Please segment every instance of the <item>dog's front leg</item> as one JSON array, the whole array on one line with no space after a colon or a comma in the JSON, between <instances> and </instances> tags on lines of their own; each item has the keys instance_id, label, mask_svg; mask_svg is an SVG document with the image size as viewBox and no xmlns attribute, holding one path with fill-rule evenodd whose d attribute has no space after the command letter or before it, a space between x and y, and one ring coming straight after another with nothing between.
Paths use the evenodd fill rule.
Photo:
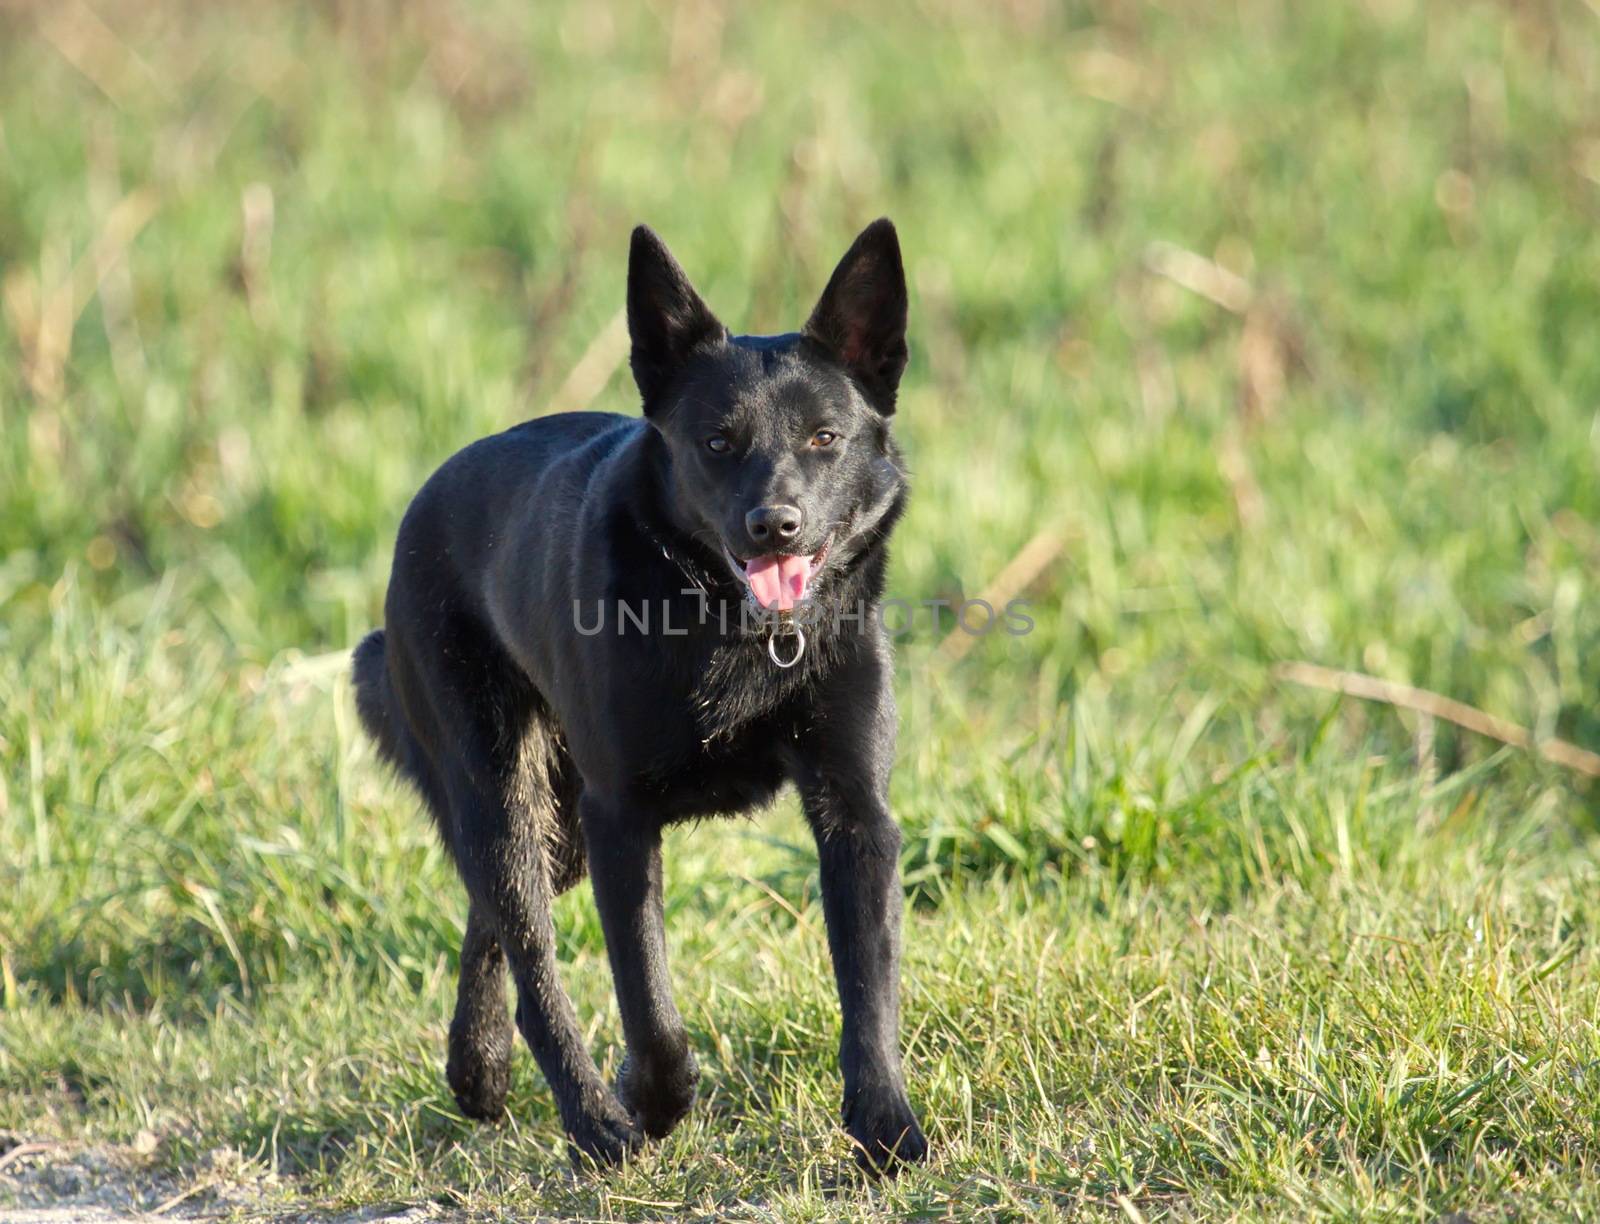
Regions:
<instances>
[{"instance_id":1,"label":"dog's front leg","mask_svg":"<svg viewBox=\"0 0 1600 1224\"><path fill-rule=\"evenodd\" d=\"M666 1136L687 1113L694 1102L699 1070L672 995L667 964L663 917L660 825L655 815L627 802L585 793L580 808L590 876L605 936L628 1051L617 1084L618 1095L641 1129L653 1137Z\"/></svg>"},{"instance_id":2,"label":"dog's front leg","mask_svg":"<svg viewBox=\"0 0 1600 1224\"><path fill-rule=\"evenodd\" d=\"M844 1084L843 1123L857 1146L857 1161L868 1170L892 1170L896 1161L921 1161L928 1146L909 1103L901 1066L898 1031L902 896L898 860L901 836L889 812L887 793L889 768L894 752L895 714L884 661L871 660L861 682L830 695L818 715L801 734L796 773L808 821L818 848L823 906L842 1014L840 1065Z\"/></svg>"},{"instance_id":3,"label":"dog's front leg","mask_svg":"<svg viewBox=\"0 0 1600 1224\"><path fill-rule=\"evenodd\" d=\"M895 1161L921 1161L928 1146L909 1103L902 1073L898 1039L900 930L902 905L898 865L899 833L884 804L876 798L851 806L835 794L808 794L806 808L818 845L822 897L842 1016L839 1060L844 1083L843 1124L858 1146L857 1159L866 1169L890 1169Z\"/></svg>"}]
</instances>

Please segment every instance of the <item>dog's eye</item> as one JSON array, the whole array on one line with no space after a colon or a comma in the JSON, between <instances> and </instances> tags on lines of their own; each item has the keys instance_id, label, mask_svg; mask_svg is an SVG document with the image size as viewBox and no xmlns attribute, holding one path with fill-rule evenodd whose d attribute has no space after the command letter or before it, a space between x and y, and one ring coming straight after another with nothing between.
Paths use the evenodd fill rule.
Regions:
<instances>
[{"instance_id":1,"label":"dog's eye","mask_svg":"<svg viewBox=\"0 0 1600 1224\"><path fill-rule=\"evenodd\" d=\"M813 436L810 443L813 447L828 447L834 444L838 437L835 432L824 429L816 432Z\"/></svg>"},{"instance_id":2,"label":"dog's eye","mask_svg":"<svg viewBox=\"0 0 1600 1224\"><path fill-rule=\"evenodd\" d=\"M731 448L731 444L726 437L715 435L706 440L706 448L716 454L726 454Z\"/></svg>"}]
</instances>

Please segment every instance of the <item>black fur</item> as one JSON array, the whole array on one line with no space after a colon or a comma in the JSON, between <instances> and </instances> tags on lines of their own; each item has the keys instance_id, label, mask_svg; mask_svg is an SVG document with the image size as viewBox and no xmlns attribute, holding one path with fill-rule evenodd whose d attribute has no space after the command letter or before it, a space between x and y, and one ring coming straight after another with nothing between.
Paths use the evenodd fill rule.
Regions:
<instances>
[{"instance_id":1,"label":"black fur","mask_svg":"<svg viewBox=\"0 0 1600 1224\"><path fill-rule=\"evenodd\" d=\"M903 464L888 429L905 357L906 293L897 237L883 219L857 237L801 334L733 338L709 310L656 235L642 226L633 233L626 305L644 418L585 412L541 418L466 447L425 483L401 523L383 629L367 636L353 656L359 716L381 750L420 790L470 894L457 1009L450 1031L447 1078L465 1114L490 1119L504 1111L512 1037L503 984L507 967L517 988L516 1021L545 1074L575 1153L608 1163L674 1126L691 1107L699 1071L670 992L662 921L660 830L674 821L759 809L788 781L797 786L819 850L824 909L842 1009L843 1122L869 1169L924 1157L927 1146L907 1099L898 1050L899 834L886 803L895 732L889 643L874 612L883 587L887 539L905 500ZM588 867L602 921L628 1049L616 1091L602 1081L558 976L550 903ZM788 554L824 553L804 606L786 617L755 618L737 564L765 553L765 513L780 511ZM799 644L789 622L805 613L807 645L798 665L784 671L768 657L773 633L785 658Z\"/></svg>"}]
</instances>

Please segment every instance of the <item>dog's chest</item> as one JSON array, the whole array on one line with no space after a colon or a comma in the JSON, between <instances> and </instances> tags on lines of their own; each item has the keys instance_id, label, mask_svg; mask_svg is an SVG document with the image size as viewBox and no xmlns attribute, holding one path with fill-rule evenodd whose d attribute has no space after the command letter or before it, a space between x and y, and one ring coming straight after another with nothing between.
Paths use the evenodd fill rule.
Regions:
<instances>
[{"instance_id":1,"label":"dog's chest","mask_svg":"<svg viewBox=\"0 0 1600 1224\"><path fill-rule=\"evenodd\" d=\"M765 806L773 800L787 779L784 732L778 727L753 726L727 740L699 744L652 775L649 786L667 819L674 820L741 813Z\"/></svg>"},{"instance_id":2,"label":"dog's chest","mask_svg":"<svg viewBox=\"0 0 1600 1224\"><path fill-rule=\"evenodd\" d=\"M653 750L640 759L650 760L647 785L672 818L738 813L769 803L785 781L795 735L795 710L803 705L804 681L773 666L760 642L730 643L688 677L687 687L669 696L662 692L646 714Z\"/></svg>"},{"instance_id":3,"label":"dog's chest","mask_svg":"<svg viewBox=\"0 0 1600 1224\"><path fill-rule=\"evenodd\" d=\"M786 633L774 643L766 633L723 639L696 668L687 700L699 744L712 751L744 740L749 731L770 720L792 723L796 717L802 717L809 698L829 666L834 643L826 636L814 630L809 639ZM794 660L790 666L780 666L780 659Z\"/></svg>"}]
</instances>

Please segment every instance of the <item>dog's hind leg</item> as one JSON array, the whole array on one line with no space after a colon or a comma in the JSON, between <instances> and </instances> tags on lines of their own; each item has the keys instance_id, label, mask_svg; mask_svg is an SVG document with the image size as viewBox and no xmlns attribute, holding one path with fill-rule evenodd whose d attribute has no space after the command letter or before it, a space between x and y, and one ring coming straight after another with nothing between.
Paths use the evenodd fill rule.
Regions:
<instances>
[{"instance_id":1,"label":"dog's hind leg","mask_svg":"<svg viewBox=\"0 0 1600 1224\"><path fill-rule=\"evenodd\" d=\"M551 908L554 895L545 826L559 815L522 801L508 806L502 788L483 785L486 773L461 769L453 774L448 789L453 821L461 835L457 859L475 909L490 923L517 987L516 1023L533 1052L550 1087L573 1152L604 1164L616 1163L641 1144L644 1138L602 1077L583 1041L573 1006L560 981ZM524 791L521 799L539 798Z\"/></svg>"},{"instance_id":2,"label":"dog's hind leg","mask_svg":"<svg viewBox=\"0 0 1600 1224\"><path fill-rule=\"evenodd\" d=\"M581 821L587 848L589 872L604 932L628 1051L618 1082L618 1094L644 1132L655 1138L666 1136L682 1119L693 1105L699 1073L683 1022L672 997L664 935L659 822L651 814L585 792L580 801Z\"/></svg>"},{"instance_id":3,"label":"dog's hind leg","mask_svg":"<svg viewBox=\"0 0 1600 1224\"><path fill-rule=\"evenodd\" d=\"M584 1043L571 1002L561 984L551 909L555 893L582 875L582 844L576 833L576 782L536 693L520 678L515 666L470 620L444 615L423 634L418 625L393 616L384 652L389 662L387 700L404 718L418 757L429 761L418 780L470 896L456 1019L452 1026L448 1076L464 1111L477 1115L496 1113L504 1098L505 1060L500 1053L501 964L508 966L517 990L516 1021L548 1083L574 1154L614 1164L644 1140L602 1077ZM448 658L437 653L438 642L451 644Z\"/></svg>"},{"instance_id":4,"label":"dog's hind leg","mask_svg":"<svg viewBox=\"0 0 1600 1224\"><path fill-rule=\"evenodd\" d=\"M509 1087L509 1069L514 1033L505 995L506 963L493 922L482 906L470 904L462 947L457 1004L448 1039L447 1080L464 1115L481 1120L494 1120L502 1116Z\"/></svg>"}]
</instances>

